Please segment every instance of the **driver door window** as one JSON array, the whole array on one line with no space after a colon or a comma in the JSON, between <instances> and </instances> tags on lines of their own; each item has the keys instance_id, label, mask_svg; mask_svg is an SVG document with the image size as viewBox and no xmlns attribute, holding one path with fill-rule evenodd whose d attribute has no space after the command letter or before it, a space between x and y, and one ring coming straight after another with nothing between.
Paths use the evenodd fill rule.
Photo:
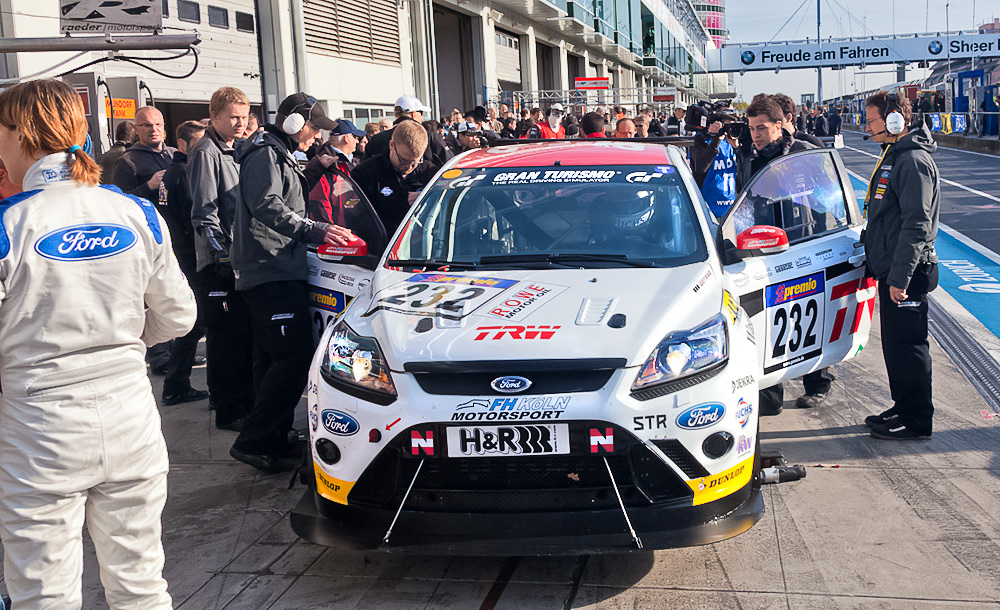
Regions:
<instances>
[{"instance_id":1,"label":"driver door window","mask_svg":"<svg viewBox=\"0 0 1000 610\"><path fill-rule=\"evenodd\" d=\"M791 245L850 226L849 204L833 152L820 150L784 156L774 160L756 175L727 216L722 236L732 244L736 243L736 235L755 225L769 225L784 229Z\"/></svg>"}]
</instances>

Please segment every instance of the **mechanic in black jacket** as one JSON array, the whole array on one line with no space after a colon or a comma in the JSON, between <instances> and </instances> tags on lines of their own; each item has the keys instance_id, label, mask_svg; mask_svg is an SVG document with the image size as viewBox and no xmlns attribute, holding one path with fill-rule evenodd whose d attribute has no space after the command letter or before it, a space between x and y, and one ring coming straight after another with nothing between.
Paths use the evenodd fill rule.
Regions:
<instances>
[{"instance_id":1,"label":"mechanic in black jacket","mask_svg":"<svg viewBox=\"0 0 1000 610\"><path fill-rule=\"evenodd\" d=\"M345 245L355 238L346 228L306 218L306 196L312 186L292 152L308 148L320 130L334 131L339 124L327 117L317 99L304 93L296 93L285 98L277 108L276 124L267 124L264 131L240 146L237 159L240 168L231 253L236 289L246 303L253 332L253 381L255 389L255 403L230 451L233 458L265 472L273 472L284 467L279 460L301 454L301 447L288 441L295 410L305 388L314 347L308 309L307 268L307 244Z\"/></svg>"},{"instance_id":2,"label":"mechanic in black jacket","mask_svg":"<svg viewBox=\"0 0 1000 610\"><path fill-rule=\"evenodd\" d=\"M365 194L381 220L388 236L392 236L407 213L416 193L410 193L405 178L418 168L424 158L423 154L427 145L428 137L427 131L416 121L407 121L397 125L394 129L388 150L365 161L351 171L351 176Z\"/></svg>"},{"instance_id":3,"label":"mechanic in black jacket","mask_svg":"<svg viewBox=\"0 0 1000 610\"><path fill-rule=\"evenodd\" d=\"M186 121L176 128L177 151L163 176L159 189L158 210L168 226L174 253L181 269L193 290L197 292L196 258L191 213L192 202L187 174L187 151L204 135L207 123L199 121ZM199 341L204 334L204 327L200 318L189 333L174 340L172 344L163 386L162 404L167 406L203 400L209 397L209 391L193 389L189 381Z\"/></svg>"},{"instance_id":4,"label":"mechanic in black jacket","mask_svg":"<svg viewBox=\"0 0 1000 610\"><path fill-rule=\"evenodd\" d=\"M784 110L770 95L756 99L748 108L746 114L750 121L750 135L752 144L748 146L741 145L736 149L737 165L737 191L742 190L750 181L754 175L774 159L787 154L817 148L813 144L798 140L783 128L786 118ZM826 366L803 376L805 394L797 399L796 406L800 408L815 408L827 399L834 376ZM776 415L782 411L784 398L783 385L779 384L760 390L760 415Z\"/></svg>"},{"instance_id":5,"label":"mechanic in black jacket","mask_svg":"<svg viewBox=\"0 0 1000 610\"><path fill-rule=\"evenodd\" d=\"M938 274L935 244L940 208L940 177L931 155L937 148L925 123L910 131L912 113L909 101L902 95L894 105L886 92L879 92L866 99L866 129L883 149L867 190L865 211L868 222L863 238L868 268L877 279L882 345L893 406L879 415L868 416L865 421L875 438L895 440L924 439L931 437L933 410L931 376L932 370L928 336L928 293L938 286Z\"/></svg>"}]
</instances>

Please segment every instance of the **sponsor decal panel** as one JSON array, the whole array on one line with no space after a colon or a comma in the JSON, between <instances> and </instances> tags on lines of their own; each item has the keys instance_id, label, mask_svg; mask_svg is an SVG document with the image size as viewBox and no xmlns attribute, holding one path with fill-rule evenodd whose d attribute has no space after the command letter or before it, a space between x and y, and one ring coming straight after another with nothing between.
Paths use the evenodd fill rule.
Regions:
<instances>
[{"instance_id":1,"label":"sponsor decal panel","mask_svg":"<svg viewBox=\"0 0 1000 610\"><path fill-rule=\"evenodd\" d=\"M753 457L751 456L735 466L720 473L693 480L687 482L694 492L693 506L701 505L724 497L744 487L751 479L753 468Z\"/></svg>"},{"instance_id":2,"label":"sponsor decal panel","mask_svg":"<svg viewBox=\"0 0 1000 610\"><path fill-rule=\"evenodd\" d=\"M754 383L755 379L752 375L748 375L732 380L732 389L733 393L743 388L750 387Z\"/></svg>"},{"instance_id":3,"label":"sponsor decal panel","mask_svg":"<svg viewBox=\"0 0 1000 610\"><path fill-rule=\"evenodd\" d=\"M411 433L411 454L415 456L422 455L431 456L435 456L434 435L433 430L419 431L413 430Z\"/></svg>"},{"instance_id":4,"label":"sponsor decal panel","mask_svg":"<svg viewBox=\"0 0 1000 610\"><path fill-rule=\"evenodd\" d=\"M766 287L765 298L767 307L821 293L824 291L824 277L822 272Z\"/></svg>"},{"instance_id":5,"label":"sponsor decal panel","mask_svg":"<svg viewBox=\"0 0 1000 610\"><path fill-rule=\"evenodd\" d=\"M355 482L344 481L325 474L317 463L315 467L317 486L317 491L320 495L328 500L345 505L347 504L347 498Z\"/></svg>"},{"instance_id":6,"label":"sponsor decal panel","mask_svg":"<svg viewBox=\"0 0 1000 610\"><path fill-rule=\"evenodd\" d=\"M474 277L437 273L420 273L396 284L379 293L385 295L375 301L372 308L363 315L369 316L380 310L384 310L413 315L432 316L458 320L468 315L502 292L517 284L516 280L486 277Z\"/></svg>"},{"instance_id":7,"label":"sponsor decal panel","mask_svg":"<svg viewBox=\"0 0 1000 610\"><path fill-rule=\"evenodd\" d=\"M613 428L607 428L599 429L591 428L589 432L590 436L590 449L591 453L613 453L614 449Z\"/></svg>"},{"instance_id":8,"label":"sponsor decal panel","mask_svg":"<svg viewBox=\"0 0 1000 610\"><path fill-rule=\"evenodd\" d=\"M736 413L737 420L741 427L745 428L753 412L753 406L743 398L740 398L738 402Z\"/></svg>"},{"instance_id":9,"label":"sponsor decal panel","mask_svg":"<svg viewBox=\"0 0 1000 610\"><path fill-rule=\"evenodd\" d=\"M570 450L569 443L569 426L565 424L531 424L527 425L460 427L451 427L447 429L448 457L478 457L568 454Z\"/></svg>"},{"instance_id":10,"label":"sponsor decal panel","mask_svg":"<svg viewBox=\"0 0 1000 610\"><path fill-rule=\"evenodd\" d=\"M603 183L610 182L618 172L611 170L535 170L537 171L503 172L496 174L491 182L496 185L547 183Z\"/></svg>"},{"instance_id":11,"label":"sponsor decal panel","mask_svg":"<svg viewBox=\"0 0 1000 610\"><path fill-rule=\"evenodd\" d=\"M514 321L519 321L566 289L566 287L532 282L524 282L514 290L506 292L489 304L485 312L487 317L492 317Z\"/></svg>"},{"instance_id":12,"label":"sponsor decal panel","mask_svg":"<svg viewBox=\"0 0 1000 610\"><path fill-rule=\"evenodd\" d=\"M754 435L739 435L737 443L737 454L741 456L753 450L754 448Z\"/></svg>"},{"instance_id":13,"label":"sponsor decal panel","mask_svg":"<svg viewBox=\"0 0 1000 610\"><path fill-rule=\"evenodd\" d=\"M711 276L712 272L711 268L709 268L693 288L693 292L698 292L709 278Z\"/></svg>"},{"instance_id":14,"label":"sponsor decal panel","mask_svg":"<svg viewBox=\"0 0 1000 610\"><path fill-rule=\"evenodd\" d=\"M777 274L793 269L795 263L789 262L787 263L779 264L774 267L774 273Z\"/></svg>"},{"instance_id":15,"label":"sponsor decal panel","mask_svg":"<svg viewBox=\"0 0 1000 610\"><path fill-rule=\"evenodd\" d=\"M676 419L676 424L679 428L691 430L706 428L714 425L721 421L725 413L725 407L720 403L704 403L706 404L697 405L686 410L679 414Z\"/></svg>"},{"instance_id":16,"label":"sponsor decal panel","mask_svg":"<svg viewBox=\"0 0 1000 610\"><path fill-rule=\"evenodd\" d=\"M511 339L520 340L550 340L562 326L539 325L519 326L511 325L509 326L481 326L476 328L477 334L473 341L482 341L488 338L492 340L499 340L506 337Z\"/></svg>"},{"instance_id":17,"label":"sponsor decal panel","mask_svg":"<svg viewBox=\"0 0 1000 610\"><path fill-rule=\"evenodd\" d=\"M570 396L530 396L515 398L472 399L456 406L456 410L451 417L451 421L509 421L558 419L565 413L572 399Z\"/></svg>"},{"instance_id":18,"label":"sponsor decal panel","mask_svg":"<svg viewBox=\"0 0 1000 610\"><path fill-rule=\"evenodd\" d=\"M314 286L310 286L308 294L308 302L311 307L337 313L343 311L345 304L344 294Z\"/></svg>"},{"instance_id":19,"label":"sponsor decal panel","mask_svg":"<svg viewBox=\"0 0 1000 610\"><path fill-rule=\"evenodd\" d=\"M321 421L325 430L332 434L340 436L350 436L356 434L360 428L358 421L348 414L333 409L321 411Z\"/></svg>"}]
</instances>

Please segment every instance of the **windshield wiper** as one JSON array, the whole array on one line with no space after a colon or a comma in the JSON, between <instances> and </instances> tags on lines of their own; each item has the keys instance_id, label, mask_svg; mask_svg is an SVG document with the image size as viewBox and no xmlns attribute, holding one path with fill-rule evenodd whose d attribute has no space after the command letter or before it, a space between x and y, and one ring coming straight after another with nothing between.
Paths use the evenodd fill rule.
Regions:
<instances>
[{"instance_id":1,"label":"windshield wiper","mask_svg":"<svg viewBox=\"0 0 1000 610\"><path fill-rule=\"evenodd\" d=\"M537 254L482 256L478 264L483 265L513 263L556 263L568 265L575 262L597 262L616 263L633 267L658 267L662 266L650 260L638 259L629 259L627 255L621 254L562 253L541 253Z\"/></svg>"},{"instance_id":2,"label":"windshield wiper","mask_svg":"<svg viewBox=\"0 0 1000 610\"><path fill-rule=\"evenodd\" d=\"M472 262L452 261L437 259L387 259L385 263L387 267L401 267L426 269L431 267L436 268L447 267L454 270L472 270L476 268L477 264Z\"/></svg>"}]
</instances>

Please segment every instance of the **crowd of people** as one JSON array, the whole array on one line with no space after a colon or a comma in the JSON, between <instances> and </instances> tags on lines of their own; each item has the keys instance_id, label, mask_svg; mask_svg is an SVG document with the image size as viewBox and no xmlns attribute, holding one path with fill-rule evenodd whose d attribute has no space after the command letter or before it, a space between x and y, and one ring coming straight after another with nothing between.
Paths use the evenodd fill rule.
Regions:
<instances>
[{"instance_id":1,"label":"crowd of people","mask_svg":"<svg viewBox=\"0 0 1000 610\"><path fill-rule=\"evenodd\" d=\"M774 158L823 145L819 138L839 130L838 111L801 113L784 94L757 95L744 113L675 111L668 117L645 107L630 115L621 107L575 115L561 105L523 110L518 121L505 106L455 111L440 121L424 120L428 109L410 95L398 98L392 118L358 128L350 120L329 118L314 97L298 92L281 101L273 123L260 124L241 90L223 86L211 96L208 119L180 123L169 147L162 113L151 105L137 110L134 123L119 125L112 148L95 161L85 150L87 124L79 94L60 80L27 81L0 94L0 349L3 389L0 411L6 430L0 438L0 521L8 591L24 607L79 607L83 522L93 538L110 607L168 608L159 522L166 496L167 453L146 368L164 376L162 405L209 400L218 429L236 432L230 456L269 474L287 468L303 447L290 434L314 349L307 307L307 246L348 246L360 239L344 222L347 176L364 192L383 224L382 239L363 237L377 249L399 226L418 193L453 155L503 139L691 136L690 159L693 174L714 214L721 217L743 187ZM864 205L869 223L864 238L870 272L878 279L883 344L894 407L866 420L876 438L929 438L932 414L926 295L937 283L934 243L940 196L933 142L925 126L913 126L909 103L877 94L867 101L867 129L884 148ZM826 399L834 376L824 368L805 377L805 392L796 406L816 407ZM206 341L207 391L190 385L200 338ZM777 414L783 402L781 385L761 390L761 414Z\"/></svg>"}]
</instances>

